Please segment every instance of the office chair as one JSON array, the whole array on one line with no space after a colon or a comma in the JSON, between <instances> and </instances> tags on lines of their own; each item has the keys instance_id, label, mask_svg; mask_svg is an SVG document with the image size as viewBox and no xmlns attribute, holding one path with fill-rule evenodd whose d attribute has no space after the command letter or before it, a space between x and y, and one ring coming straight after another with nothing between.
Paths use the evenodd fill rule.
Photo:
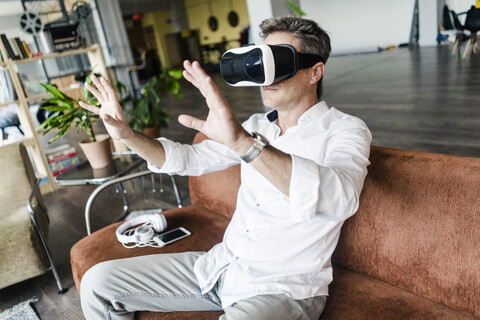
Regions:
<instances>
[{"instance_id":1,"label":"office chair","mask_svg":"<svg viewBox=\"0 0 480 320\"><path fill-rule=\"evenodd\" d=\"M453 21L453 23L455 30L457 30L455 43L452 51L452 55L454 55L463 42L469 38L465 33L465 26L460 23L459 16L466 14L466 12L464 12L457 14L454 10L450 10L451 17Z\"/></svg>"},{"instance_id":2,"label":"office chair","mask_svg":"<svg viewBox=\"0 0 480 320\"><path fill-rule=\"evenodd\" d=\"M477 32L480 31L480 9L473 7L465 13L467 14L464 26L466 30L470 31L471 34L470 39L467 43L467 46L464 52L463 57L465 59L467 52L471 52L476 53L477 51L477 46L479 46L477 36Z\"/></svg>"}]
</instances>

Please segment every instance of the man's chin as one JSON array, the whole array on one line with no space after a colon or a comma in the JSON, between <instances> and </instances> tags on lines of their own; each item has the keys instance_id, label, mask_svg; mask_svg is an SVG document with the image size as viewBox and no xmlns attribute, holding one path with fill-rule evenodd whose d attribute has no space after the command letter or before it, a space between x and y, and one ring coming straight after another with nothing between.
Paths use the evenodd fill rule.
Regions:
<instances>
[{"instance_id":1,"label":"man's chin","mask_svg":"<svg viewBox=\"0 0 480 320\"><path fill-rule=\"evenodd\" d=\"M264 106L269 108L273 108L275 107L275 103L270 99L264 97L263 100L263 104Z\"/></svg>"}]
</instances>

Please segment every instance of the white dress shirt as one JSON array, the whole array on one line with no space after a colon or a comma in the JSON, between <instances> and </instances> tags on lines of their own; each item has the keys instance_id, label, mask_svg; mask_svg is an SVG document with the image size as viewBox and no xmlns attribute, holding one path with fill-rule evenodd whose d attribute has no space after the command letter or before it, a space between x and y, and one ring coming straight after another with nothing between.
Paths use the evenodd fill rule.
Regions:
<instances>
[{"instance_id":1,"label":"white dress shirt","mask_svg":"<svg viewBox=\"0 0 480 320\"><path fill-rule=\"evenodd\" d=\"M203 293L209 292L224 271L224 285L220 295L223 308L237 301L261 294L286 294L295 299L301 299L328 294L328 286L332 279L331 256L337 244L343 222L356 212L367 169L371 138L370 131L362 120L344 113L334 108L329 108L325 102L320 102L308 110L300 117L296 126L289 128L282 136L276 122L277 111L251 116L243 125L248 132L256 131L265 136L273 147L291 155L293 163L289 197L283 194L250 165L240 160L240 156L222 144L207 140L195 145L184 145L161 138L166 154L166 161L162 169L149 164L152 171L184 175L198 175L224 169L241 162L241 184L238 194L236 211L224 234L223 241L215 246L196 261L194 270Z\"/></svg>"}]
</instances>

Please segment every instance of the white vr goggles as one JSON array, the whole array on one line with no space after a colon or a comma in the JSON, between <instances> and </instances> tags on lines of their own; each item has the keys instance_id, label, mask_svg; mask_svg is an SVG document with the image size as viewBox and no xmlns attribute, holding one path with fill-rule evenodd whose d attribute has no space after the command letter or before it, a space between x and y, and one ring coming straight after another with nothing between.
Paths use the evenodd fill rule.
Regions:
<instances>
[{"instance_id":1,"label":"white vr goggles","mask_svg":"<svg viewBox=\"0 0 480 320\"><path fill-rule=\"evenodd\" d=\"M224 79L229 85L236 86L267 86L289 78L294 76L298 70L309 68L319 62L325 62L320 55L301 53L297 52L293 46L287 44L273 45L264 45L252 45L239 48L235 48L227 51L223 54L220 63L220 70Z\"/></svg>"}]
</instances>

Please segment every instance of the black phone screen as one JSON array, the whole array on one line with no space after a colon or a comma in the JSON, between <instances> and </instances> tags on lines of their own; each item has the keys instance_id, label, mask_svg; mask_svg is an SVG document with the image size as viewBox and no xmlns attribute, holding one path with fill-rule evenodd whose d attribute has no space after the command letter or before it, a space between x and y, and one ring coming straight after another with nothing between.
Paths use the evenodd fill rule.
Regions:
<instances>
[{"instance_id":1,"label":"black phone screen","mask_svg":"<svg viewBox=\"0 0 480 320\"><path fill-rule=\"evenodd\" d=\"M187 235L183 230L180 229L176 229L169 232L164 233L157 236L160 239L165 243L167 243L180 237Z\"/></svg>"}]
</instances>

